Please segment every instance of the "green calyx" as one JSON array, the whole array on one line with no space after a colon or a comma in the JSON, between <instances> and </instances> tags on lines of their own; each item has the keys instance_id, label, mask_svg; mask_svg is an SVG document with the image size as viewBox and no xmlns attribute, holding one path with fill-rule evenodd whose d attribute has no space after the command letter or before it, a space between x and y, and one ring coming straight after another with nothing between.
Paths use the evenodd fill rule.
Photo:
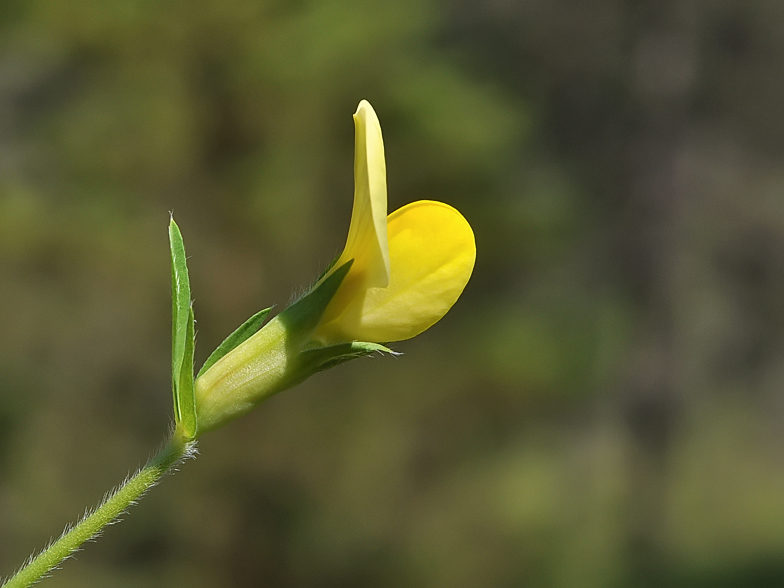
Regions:
<instances>
[{"instance_id":1,"label":"green calyx","mask_svg":"<svg viewBox=\"0 0 784 588\"><path fill-rule=\"evenodd\" d=\"M310 339L326 308L350 268L350 262L337 270L241 344L237 346L202 373L196 382L196 402L199 434L219 427L248 412L262 401L276 393L296 385L315 373L356 357L389 350L383 346L371 343L351 343L329 346L319 346Z\"/></svg>"},{"instance_id":2,"label":"green calyx","mask_svg":"<svg viewBox=\"0 0 784 588\"><path fill-rule=\"evenodd\" d=\"M184 440L189 441L246 413L268 397L301 382L313 374L352 359L376 353L394 353L389 349L376 343L362 342L349 342L325 346L311 339L325 310L337 291L353 262L349 261L329 274L307 293L262 327L270 312L269 308L256 313L224 340L209 357L194 380L193 373L193 356L195 344L193 311L183 242L179 229L172 219L169 232L172 252L173 344L172 373L175 421L178 435Z\"/></svg>"}]
</instances>

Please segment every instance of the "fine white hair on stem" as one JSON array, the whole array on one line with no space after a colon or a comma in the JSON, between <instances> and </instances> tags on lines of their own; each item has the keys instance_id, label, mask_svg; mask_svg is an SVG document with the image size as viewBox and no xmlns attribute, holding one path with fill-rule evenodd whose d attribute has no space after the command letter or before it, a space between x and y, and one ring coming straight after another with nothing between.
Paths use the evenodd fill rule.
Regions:
<instances>
[{"instance_id":1,"label":"fine white hair on stem","mask_svg":"<svg viewBox=\"0 0 784 588\"><path fill-rule=\"evenodd\" d=\"M106 526L119 522L131 506L135 505L142 496L153 487L165 476L178 470L179 466L187 459L197 457L196 441L183 443L171 441L132 474L128 475L120 484L105 494L97 506L88 508L76 523L67 525L59 537L51 539L42 550L31 555L13 576L4 580L2 586L12 582L30 566L35 566L38 559L46 556L49 551L57 548L58 543L66 542L59 547L60 552L41 561L40 568L33 578L28 578L24 586L35 584L43 578L49 577L54 570L59 569L63 561L72 557L80 550L82 545L99 537ZM129 489L130 494L115 505L110 504L131 484L137 485ZM68 544L66 539L72 532L79 533L80 527L84 527L82 536L76 535L72 545ZM104 517L90 523L90 519L105 509ZM91 531L92 523L99 525Z\"/></svg>"}]
</instances>

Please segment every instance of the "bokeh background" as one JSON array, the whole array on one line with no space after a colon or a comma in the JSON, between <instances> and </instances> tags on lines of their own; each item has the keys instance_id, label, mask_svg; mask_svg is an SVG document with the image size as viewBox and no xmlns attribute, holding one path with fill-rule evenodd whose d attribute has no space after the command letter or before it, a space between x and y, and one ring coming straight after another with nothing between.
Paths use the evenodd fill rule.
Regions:
<instances>
[{"instance_id":1,"label":"bokeh background","mask_svg":"<svg viewBox=\"0 0 784 588\"><path fill-rule=\"evenodd\" d=\"M200 442L201 456L149 494L125 520L45 582L45 586L342 587L759 587L784 585L784 24L784 3L765 0L668 0L652 2L593 0L195 0L187 3L144 0L4 0L0 5L0 573L7 574L148 456L166 434L170 419L168 213L173 210L186 238L198 321L198 364L245 317L306 287L343 246L352 204L353 111L362 97L374 104L385 132L391 210L416 199L440 199L460 208L475 229L479 255L474 276L452 313L424 335L393 346L402 357L358 360L316 376Z\"/></svg>"}]
</instances>

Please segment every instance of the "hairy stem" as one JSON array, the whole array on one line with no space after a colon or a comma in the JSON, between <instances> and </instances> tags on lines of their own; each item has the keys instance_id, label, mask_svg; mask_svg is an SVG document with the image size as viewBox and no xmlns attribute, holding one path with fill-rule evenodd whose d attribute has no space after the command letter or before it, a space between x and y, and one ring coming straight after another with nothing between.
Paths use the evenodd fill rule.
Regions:
<instances>
[{"instance_id":1,"label":"hairy stem","mask_svg":"<svg viewBox=\"0 0 784 588\"><path fill-rule=\"evenodd\" d=\"M105 527L120 516L182 459L193 454L195 442L184 442L179 430L175 432L167 445L141 469L106 497L100 505L90 511L74 526L66 529L60 537L27 563L22 569L0 586L0 588L24 588L32 585L44 577L54 568L73 553L85 542L91 539Z\"/></svg>"}]
</instances>

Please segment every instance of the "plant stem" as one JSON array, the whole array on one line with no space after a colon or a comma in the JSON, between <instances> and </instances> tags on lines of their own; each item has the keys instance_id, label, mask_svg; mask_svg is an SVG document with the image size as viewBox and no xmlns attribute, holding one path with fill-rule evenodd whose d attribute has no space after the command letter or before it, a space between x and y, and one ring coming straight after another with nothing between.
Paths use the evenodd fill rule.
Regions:
<instances>
[{"instance_id":1,"label":"plant stem","mask_svg":"<svg viewBox=\"0 0 784 588\"><path fill-rule=\"evenodd\" d=\"M193 454L194 442L185 442L179 431L175 431L166 446L141 469L106 497L100 505L90 511L74 526L66 529L58 540L52 543L3 584L0 588L26 588L40 580L65 559L71 555L85 542L97 535L102 529L120 516L182 459Z\"/></svg>"}]
</instances>

